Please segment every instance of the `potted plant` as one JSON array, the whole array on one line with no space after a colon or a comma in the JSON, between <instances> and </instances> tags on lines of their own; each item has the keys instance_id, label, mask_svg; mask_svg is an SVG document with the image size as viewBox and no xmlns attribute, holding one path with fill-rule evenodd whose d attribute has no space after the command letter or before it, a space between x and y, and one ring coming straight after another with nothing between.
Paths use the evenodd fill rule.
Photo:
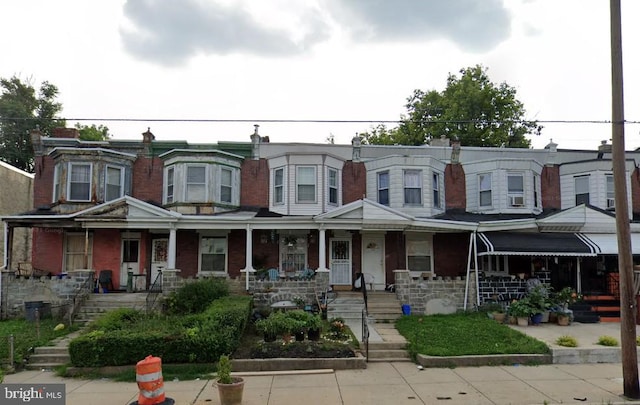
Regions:
<instances>
[{"instance_id":1,"label":"potted plant","mask_svg":"<svg viewBox=\"0 0 640 405\"><path fill-rule=\"evenodd\" d=\"M496 302L488 302L479 307L479 311L487 312L487 316L495 320L500 323L504 322L506 314L503 306Z\"/></svg>"},{"instance_id":2,"label":"potted plant","mask_svg":"<svg viewBox=\"0 0 640 405\"><path fill-rule=\"evenodd\" d=\"M561 326L568 326L570 323L570 315L569 313L564 311L565 310L560 310L555 312L555 314L557 318L557 324Z\"/></svg>"},{"instance_id":3,"label":"potted plant","mask_svg":"<svg viewBox=\"0 0 640 405\"><path fill-rule=\"evenodd\" d=\"M528 292L527 298L532 310L532 323L537 325L542 322L543 314L549 310L550 306L549 295L549 291L546 286L541 284L537 285Z\"/></svg>"},{"instance_id":4,"label":"potted plant","mask_svg":"<svg viewBox=\"0 0 640 405\"><path fill-rule=\"evenodd\" d=\"M524 297L519 300L512 302L508 310L509 315L517 318L517 324L520 326L527 326L529 321L530 316L533 314L534 310L527 297Z\"/></svg>"},{"instance_id":5,"label":"potted plant","mask_svg":"<svg viewBox=\"0 0 640 405\"><path fill-rule=\"evenodd\" d=\"M301 321L295 318L298 315L292 313L305 311L296 311L287 312L281 311L271 313L268 318L260 320L256 322L256 328L263 333L282 337L285 342L289 342L293 334L302 328Z\"/></svg>"},{"instance_id":6,"label":"potted plant","mask_svg":"<svg viewBox=\"0 0 640 405\"><path fill-rule=\"evenodd\" d=\"M278 331L276 323L269 319L271 316L270 314L269 317L265 318L258 319L255 323L256 330L263 334L263 338L265 342L271 342L275 341L278 335Z\"/></svg>"},{"instance_id":7,"label":"potted plant","mask_svg":"<svg viewBox=\"0 0 640 405\"><path fill-rule=\"evenodd\" d=\"M295 337L295 341L303 341L305 337L305 333L307 330L307 324L309 320L313 315L302 310L294 310L287 312L288 317L294 319L297 323L296 329L292 331Z\"/></svg>"},{"instance_id":8,"label":"potted plant","mask_svg":"<svg viewBox=\"0 0 640 405\"><path fill-rule=\"evenodd\" d=\"M216 385L219 393L220 403L223 405L230 405L241 404L242 400L244 384L244 379L240 377L235 377L231 376L231 367L232 369L231 361L227 355L221 355L217 364L217 376Z\"/></svg>"},{"instance_id":9,"label":"potted plant","mask_svg":"<svg viewBox=\"0 0 640 405\"><path fill-rule=\"evenodd\" d=\"M320 339L323 322L321 318L317 315L311 315L307 320L306 324L308 337L312 341L317 341Z\"/></svg>"}]
</instances>

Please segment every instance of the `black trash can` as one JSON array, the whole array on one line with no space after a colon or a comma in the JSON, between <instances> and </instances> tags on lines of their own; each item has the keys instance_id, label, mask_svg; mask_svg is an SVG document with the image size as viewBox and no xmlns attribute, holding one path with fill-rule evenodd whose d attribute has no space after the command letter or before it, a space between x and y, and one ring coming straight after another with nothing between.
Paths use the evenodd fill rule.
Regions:
<instances>
[{"instance_id":1,"label":"black trash can","mask_svg":"<svg viewBox=\"0 0 640 405\"><path fill-rule=\"evenodd\" d=\"M25 309L25 319L32 322L36 320L36 312L40 313L39 314L40 318L42 318L44 305L43 301L27 301L24 303Z\"/></svg>"}]
</instances>

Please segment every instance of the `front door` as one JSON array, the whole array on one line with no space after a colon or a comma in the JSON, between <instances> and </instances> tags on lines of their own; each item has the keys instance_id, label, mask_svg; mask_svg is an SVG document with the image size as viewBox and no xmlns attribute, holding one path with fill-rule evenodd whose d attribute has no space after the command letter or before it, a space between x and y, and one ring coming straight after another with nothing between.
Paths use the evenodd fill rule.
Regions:
<instances>
[{"instance_id":1,"label":"front door","mask_svg":"<svg viewBox=\"0 0 640 405\"><path fill-rule=\"evenodd\" d=\"M380 235L368 235L364 234L362 239L363 249L363 261L362 272L370 274L374 277L374 281L373 290L383 290L386 286L386 281L384 267L384 236Z\"/></svg>"},{"instance_id":2,"label":"front door","mask_svg":"<svg viewBox=\"0 0 640 405\"><path fill-rule=\"evenodd\" d=\"M153 285L159 273L159 270L163 270L167 268L168 239L164 238L162 239L154 239L152 242L152 250L151 273L151 278L150 282L152 286Z\"/></svg>"},{"instance_id":3,"label":"front door","mask_svg":"<svg viewBox=\"0 0 640 405\"><path fill-rule=\"evenodd\" d=\"M330 284L335 285L352 285L351 256L351 240L344 238L334 238L330 240Z\"/></svg>"},{"instance_id":4,"label":"front door","mask_svg":"<svg viewBox=\"0 0 640 405\"><path fill-rule=\"evenodd\" d=\"M127 289L128 273L131 272L135 275L139 274L140 263L139 262L140 238L122 238L122 256L120 276L120 289Z\"/></svg>"}]
</instances>

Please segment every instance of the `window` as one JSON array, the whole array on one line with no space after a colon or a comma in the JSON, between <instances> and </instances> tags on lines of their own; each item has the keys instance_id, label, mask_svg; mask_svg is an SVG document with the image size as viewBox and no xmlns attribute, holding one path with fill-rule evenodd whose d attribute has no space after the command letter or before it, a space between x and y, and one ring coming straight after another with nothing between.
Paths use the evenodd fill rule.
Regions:
<instances>
[{"instance_id":1,"label":"window","mask_svg":"<svg viewBox=\"0 0 640 405\"><path fill-rule=\"evenodd\" d=\"M440 177L439 173L433 173L432 178L433 200L433 207L436 208L440 208Z\"/></svg>"},{"instance_id":2,"label":"window","mask_svg":"<svg viewBox=\"0 0 640 405\"><path fill-rule=\"evenodd\" d=\"M232 203L232 171L228 169L221 169L220 192L220 198L221 202Z\"/></svg>"},{"instance_id":3,"label":"window","mask_svg":"<svg viewBox=\"0 0 640 405\"><path fill-rule=\"evenodd\" d=\"M295 272L303 270L307 267L307 239L305 235L282 235L280 242L281 261L280 265L285 273Z\"/></svg>"},{"instance_id":4,"label":"window","mask_svg":"<svg viewBox=\"0 0 640 405\"><path fill-rule=\"evenodd\" d=\"M55 202L59 200L61 196L61 164L57 164L54 169L54 180L53 187L54 185L53 194L53 202Z\"/></svg>"},{"instance_id":5,"label":"window","mask_svg":"<svg viewBox=\"0 0 640 405\"><path fill-rule=\"evenodd\" d=\"M429 240L415 240L407 239L407 265L409 270L427 272L431 271L431 245Z\"/></svg>"},{"instance_id":6,"label":"window","mask_svg":"<svg viewBox=\"0 0 640 405\"><path fill-rule=\"evenodd\" d=\"M225 237L202 237L200 247L201 262L200 271L205 272L226 272L226 263L227 241Z\"/></svg>"},{"instance_id":7,"label":"window","mask_svg":"<svg viewBox=\"0 0 640 405\"><path fill-rule=\"evenodd\" d=\"M492 183L491 174L480 174L479 177L479 206L484 207L492 205Z\"/></svg>"},{"instance_id":8,"label":"window","mask_svg":"<svg viewBox=\"0 0 640 405\"><path fill-rule=\"evenodd\" d=\"M507 196L508 201L507 202L508 206L513 207L519 207L524 206L524 178L522 174L507 174L508 191Z\"/></svg>"},{"instance_id":9,"label":"window","mask_svg":"<svg viewBox=\"0 0 640 405\"><path fill-rule=\"evenodd\" d=\"M381 172L377 174L378 180L378 203L389 206L389 172Z\"/></svg>"},{"instance_id":10,"label":"window","mask_svg":"<svg viewBox=\"0 0 640 405\"><path fill-rule=\"evenodd\" d=\"M92 242L93 236L89 233L89 242L87 246L88 248L85 263L85 234L81 233L67 233L65 236L65 254L64 259L65 263L64 267L66 272L78 269L92 268Z\"/></svg>"},{"instance_id":11,"label":"window","mask_svg":"<svg viewBox=\"0 0 640 405\"><path fill-rule=\"evenodd\" d=\"M610 209L614 209L615 207L615 200L614 183L614 179L613 175L606 175L606 208Z\"/></svg>"},{"instance_id":12,"label":"window","mask_svg":"<svg viewBox=\"0 0 640 405\"><path fill-rule=\"evenodd\" d=\"M274 204L284 204L284 168L278 168L274 170L274 181L273 200Z\"/></svg>"},{"instance_id":13,"label":"window","mask_svg":"<svg viewBox=\"0 0 640 405\"><path fill-rule=\"evenodd\" d=\"M315 167L297 167L297 202L316 202L316 196Z\"/></svg>"},{"instance_id":14,"label":"window","mask_svg":"<svg viewBox=\"0 0 640 405\"><path fill-rule=\"evenodd\" d=\"M538 199L540 194L539 190L540 186L540 176L534 174L533 178L534 190L534 207L538 209L539 205Z\"/></svg>"},{"instance_id":15,"label":"window","mask_svg":"<svg viewBox=\"0 0 640 405\"><path fill-rule=\"evenodd\" d=\"M107 166L105 176L105 201L110 201L122 197L124 194L124 171L122 167Z\"/></svg>"},{"instance_id":16,"label":"window","mask_svg":"<svg viewBox=\"0 0 640 405\"><path fill-rule=\"evenodd\" d=\"M421 177L421 171L417 170L404 170L404 201L405 205L421 205L422 203L421 198L422 194Z\"/></svg>"},{"instance_id":17,"label":"window","mask_svg":"<svg viewBox=\"0 0 640 405\"><path fill-rule=\"evenodd\" d=\"M174 202L174 178L175 168L171 167L167 169L166 194L166 202L169 204Z\"/></svg>"},{"instance_id":18,"label":"window","mask_svg":"<svg viewBox=\"0 0 640 405\"><path fill-rule=\"evenodd\" d=\"M589 176L578 176L574 178L575 184L575 205L585 204L589 204Z\"/></svg>"},{"instance_id":19,"label":"window","mask_svg":"<svg viewBox=\"0 0 640 405\"><path fill-rule=\"evenodd\" d=\"M338 205L338 171L334 169L328 169L328 176L329 198L329 203L334 205Z\"/></svg>"},{"instance_id":20,"label":"window","mask_svg":"<svg viewBox=\"0 0 640 405\"><path fill-rule=\"evenodd\" d=\"M195 202L202 202L206 201L206 168L203 166L188 166L187 169L186 196L186 201Z\"/></svg>"},{"instance_id":21,"label":"window","mask_svg":"<svg viewBox=\"0 0 640 405\"><path fill-rule=\"evenodd\" d=\"M70 163L68 192L69 200L76 201L90 201L91 179L91 164L86 164Z\"/></svg>"}]
</instances>

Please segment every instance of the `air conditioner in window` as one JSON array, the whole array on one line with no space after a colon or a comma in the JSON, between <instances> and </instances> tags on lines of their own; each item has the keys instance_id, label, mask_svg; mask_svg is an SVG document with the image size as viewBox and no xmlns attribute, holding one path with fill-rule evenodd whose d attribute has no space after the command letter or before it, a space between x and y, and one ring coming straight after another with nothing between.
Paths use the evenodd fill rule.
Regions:
<instances>
[{"instance_id":1,"label":"air conditioner in window","mask_svg":"<svg viewBox=\"0 0 640 405\"><path fill-rule=\"evenodd\" d=\"M613 198L607 198L607 208L615 208L615 199Z\"/></svg>"},{"instance_id":2,"label":"air conditioner in window","mask_svg":"<svg viewBox=\"0 0 640 405\"><path fill-rule=\"evenodd\" d=\"M515 207L519 207L524 206L524 197L522 196L509 196L510 206Z\"/></svg>"}]
</instances>

